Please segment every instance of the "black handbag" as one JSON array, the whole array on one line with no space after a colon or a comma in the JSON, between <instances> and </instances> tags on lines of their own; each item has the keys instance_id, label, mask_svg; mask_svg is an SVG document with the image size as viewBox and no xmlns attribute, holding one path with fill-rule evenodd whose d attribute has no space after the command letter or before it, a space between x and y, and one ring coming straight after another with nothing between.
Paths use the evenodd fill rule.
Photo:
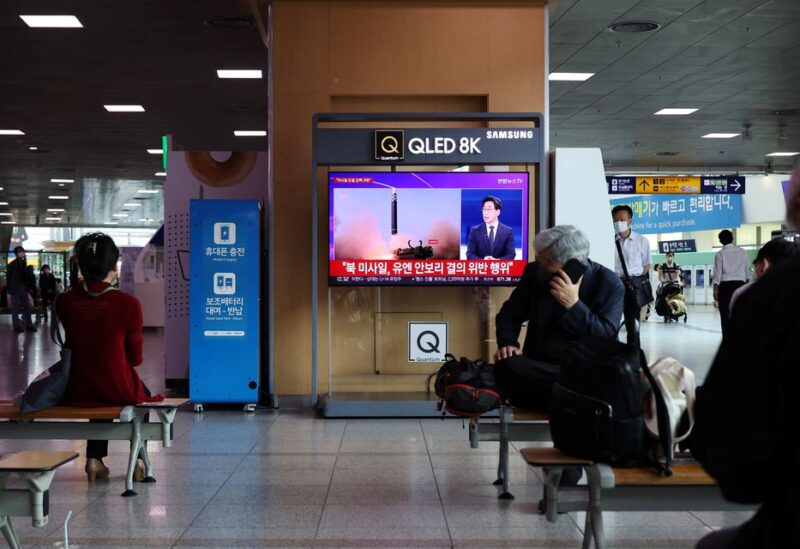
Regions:
<instances>
[{"instance_id":1,"label":"black handbag","mask_svg":"<svg viewBox=\"0 0 800 549\"><path fill-rule=\"evenodd\" d=\"M59 320L56 309L56 303L58 295L51 306L51 320L50 333L52 341L60 348L60 360L36 377L22 394L20 401L20 414L24 415L36 412L60 404L66 394L69 380L71 361L71 350L65 346L59 326Z\"/></svg>"},{"instance_id":2,"label":"black handbag","mask_svg":"<svg viewBox=\"0 0 800 549\"><path fill-rule=\"evenodd\" d=\"M631 276L628 271L621 246L619 238L616 238L616 245L624 275L623 279L623 283L626 287L626 299L632 299L634 304L640 309L654 301L653 289L649 277L645 275L641 276Z\"/></svg>"},{"instance_id":3,"label":"black handbag","mask_svg":"<svg viewBox=\"0 0 800 549\"><path fill-rule=\"evenodd\" d=\"M437 404L437 410L461 417L476 417L499 407L502 403L494 372L494 365L486 363L482 360L473 361L463 357L458 361L454 355L447 353L446 361L436 374L431 375L435 377L435 391L440 400Z\"/></svg>"}]
</instances>

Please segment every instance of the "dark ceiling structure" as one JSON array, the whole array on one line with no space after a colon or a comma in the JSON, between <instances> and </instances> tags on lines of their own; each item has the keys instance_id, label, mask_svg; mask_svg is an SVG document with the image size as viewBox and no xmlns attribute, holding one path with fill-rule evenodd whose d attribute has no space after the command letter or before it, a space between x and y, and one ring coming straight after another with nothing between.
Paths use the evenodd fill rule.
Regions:
<instances>
[{"instance_id":1,"label":"dark ceiling structure","mask_svg":"<svg viewBox=\"0 0 800 549\"><path fill-rule=\"evenodd\" d=\"M265 130L267 118L267 50L254 16L256 3L243 0L139 0L132 2L97 0L70 1L42 0L33 3L22 0L5 0L0 3L0 129L20 129L24 136L0 135L0 203L0 211L11 211L17 224L47 224L47 216L61 217L61 225L101 225L109 221L132 226L158 226L164 213L161 193L144 194L137 191L161 189L164 180L161 156L147 153L147 149L161 148L162 135L171 134L176 149L227 150L266 150L266 137L234 137L233 130ZM66 14L76 15L84 28L28 28L19 15ZM249 80L219 80L217 69L261 69L265 78ZM144 113L110 113L103 108L107 104L143 105ZM74 183L52 183L53 179L74 179ZM139 208L125 208L124 204L142 203ZM48 196L66 196L69 200L52 200ZM66 211L47 213L48 208Z\"/></svg>"},{"instance_id":2,"label":"dark ceiling structure","mask_svg":"<svg viewBox=\"0 0 800 549\"><path fill-rule=\"evenodd\" d=\"M0 3L0 129L20 129L25 135L0 135L0 215L11 212L17 225L100 225L110 222L133 226L158 226L164 211L162 193L141 193L163 187L161 158L145 151L161 147L161 136L170 133L178 150L266 150L267 137L234 137L234 129L265 130L267 121L267 49L262 27L265 0L138 0L132 3L103 0L5 0ZM608 172L646 170L706 172L788 171L797 157L766 157L771 152L800 150L800 67L795 54L800 46L800 0L561 0L551 4L550 71L596 73L586 82L550 82L550 145L554 147L601 147ZM74 14L84 26L78 29L29 29L19 15ZM265 78L250 80L220 80L217 69L261 69ZM143 104L144 113L109 113L102 106L109 104ZM676 107L699 109L688 116L655 116L657 110ZM702 139L711 131L741 134L731 139ZM53 179L73 179L75 183L53 183ZM49 196L70 196L63 201Z\"/></svg>"}]
</instances>

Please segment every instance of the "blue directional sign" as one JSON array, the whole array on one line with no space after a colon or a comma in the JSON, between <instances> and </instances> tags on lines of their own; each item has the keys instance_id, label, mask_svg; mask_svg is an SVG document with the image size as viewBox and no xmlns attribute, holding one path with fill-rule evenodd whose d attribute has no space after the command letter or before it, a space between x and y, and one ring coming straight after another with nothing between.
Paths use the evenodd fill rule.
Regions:
<instances>
[{"instance_id":1,"label":"blue directional sign","mask_svg":"<svg viewBox=\"0 0 800 549\"><path fill-rule=\"evenodd\" d=\"M658 248L661 253L666 253L671 252L675 253L688 252L697 252L696 243L695 239L684 239L686 240L658 241Z\"/></svg>"},{"instance_id":2,"label":"blue directional sign","mask_svg":"<svg viewBox=\"0 0 800 549\"><path fill-rule=\"evenodd\" d=\"M717 177L705 176L701 178L701 194L745 194L746 186L746 178L743 176L731 176Z\"/></svg>"},{"instance_id":3,"label":"blue directional sign","mask_svg":"<svg viewBox=\"0 0 800 549\"><path fill-rule=\"evenodd\" d=\"M606 178L608 186L608 190L609 194L636 194L636 177L620 177L612 176Z\"/></svg>"}]
</instances>

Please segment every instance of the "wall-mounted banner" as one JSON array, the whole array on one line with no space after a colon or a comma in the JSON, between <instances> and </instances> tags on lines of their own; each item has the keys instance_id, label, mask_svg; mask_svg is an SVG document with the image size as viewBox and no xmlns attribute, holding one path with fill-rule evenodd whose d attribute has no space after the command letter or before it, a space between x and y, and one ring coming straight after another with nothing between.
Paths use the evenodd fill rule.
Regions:
<instances>
[{"instance_id":1,"label":"wall-mounted banner","mask_svg":"<svg viewBox=\"0 0 800 549\"><path fill-rule=\"evenodd\" d=\"M674 177L654 176L632 177L606 176L609 194L745 194L745 176L713 176L691 177Z\"/></svg>"},{"instance_id":2,"label":"wall-mounted banner","mask_svg":"<svg viewBox=\"0 0 800 549\"><path fill-rule=\"evenodd\" d=\"M317 163L323 165L363 165L391 163L421 165L495 164L540 163L543 154L540 128L407 128L403 130L348 128L325 128L317 130Z\"/></svg>"},{"instance_id":3,"label":"wall-mounted banner","mask_svg":"<svg viewBox=\"0 0 800 549\"><path fill-rule=\"evenodd\" d=\"M686 240L662 241L658 241L658 248L660 253L666 253L671 252L675 253L690 252L697 252L695 239L688 239Z\"/></svg>"},{"instance_id":4,"label":"wall-mounted banner","mask_svg":"<svg viewBox=\"0 0 800 549\"><path fill-rule=\"evenodd\" d=\"M253 200L190 200L190 397L194 402L203 403L223 402L242 403L256 403L260 363L260 203Z\"/></svg>"},{"instance_id":5,"label":"wall-mounted banner","mask_svg":"<svg viewBox=\"0 0 800 549\"><path fill-rule=\"evenodd\" d=\"M622 204L628 204L633 209L633 229L642 234L650 234L689 231L709 230L740 227L742 214L741 195L708 195L686 196L681 195L643 196L627 198L619 198L610 200L611 207Z\"/></svg>"},{"instance_id":6,"label":"wall-mounted banner","mask_svg":"<svg viewBox=\"0 0 800 549\"><path fill-rule=\"evenodd\" d=\"M408 334L409 362L443 362L448 351L447 340L447 322L408 322Z\"/></svg>"}]
</instances>

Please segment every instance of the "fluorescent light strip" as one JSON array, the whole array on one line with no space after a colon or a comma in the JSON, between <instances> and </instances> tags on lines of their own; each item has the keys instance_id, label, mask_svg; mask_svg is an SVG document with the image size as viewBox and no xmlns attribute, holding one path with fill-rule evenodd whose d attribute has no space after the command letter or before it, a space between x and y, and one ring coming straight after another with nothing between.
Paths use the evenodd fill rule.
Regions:
<instances>
[{"instance_id":1,"label":"fluorescent light strip","mask_svg":"<svg viewBox=\"0 0 800 549\"><path fill-rule=\"evenodd\" d=\"M713 138L726 139L736 137L742 134L738 133L708 133L710 134L703 135L702 138Z\"/></svg>"},{"instance_id":2,"label":"fluorescent light strip","mask_svg":"<svg viewBox=\"0 0 800 549\"><path fill-rule=\"evenodd\" d=\"M555 73L550 73L549 78L550 81L585 81L594 76L596 73L577 73L557 72L553 72Z\"/></svg>"},{"instance_id":3,"label":"fluorescent light strip","mask_svg":"<svg viewBox=\"0 0 800 549\"><path fill-rule=\"evenodd\" d=\"M665 108L653 114L658 115L688 115L693 113L697 111L697 108Z\"/></svg>"},{"instance_id":4,"label":"fluorescent light strip","mask_svg":"<svg viewBox=\"0 0 800 549\"><path fill-rule=\"evenodd\" d=\"M53 208L51 209L47 209L47 212L58 213L64 212L66 210L62 209Z\"/></svg>"},{"instance_id":5,"label":"fluorescent light strip","mask_svg":"<svg viewBox=\"0 0 800 549\"><path fill-rule=\"evenodd\" d=\"M13 213L7 212L2 212L1 214L0 212L0 217L13 217Z\"/></svg>"},{"instance_id":6,"label":"fluorescent light strip","mask_svg":"<svg viewBox=\"0 0 800 549\"><path fill-rule=\"evenodd\" d=\"M105 222L104 225L117 225L120 223L116 222Z\"/></svg>"},{"instance_id":7,"label":"fluorescent light strip","mask_svg":"<svg viewBox=\"0 0 800 549\"><path fill-rule=\"evenodd\" d=\"M238 137L247 137L266 136L267 132L263 130L234 130L234 135Z\"/></svg>"},{"instance_id":8,"label":"fluorescent light strip","mask_svg":"<svg viewBox=\"0 0 800 549\"><path fill-rule=\"evenodd\" d=\"M109 112L145 112L144 106L140 105L104 105L104 108Z\"/></svg>"},{"instance_id":9,"label":"fluorescent light strip","mask_svg":"<svg viewBox=\"0 0 800 549\"><path fill-rule=\"evenodd\" d=\"M7 202L0 202L0 206L7 206L10 204Z\"/></svg>"},{"instance_id":10,"label":"fluorescent light strip","mask_svg":"<svg viewBox=\"0 0 800 549\"><path fill-rule=\"evenodd\" d=\"M20 15L20 18L31 28L82 28L83 26L76 16L72 15Z\"/></svg>"},{"instance_id":11,"label":"fluorescent light strip","mask_svg":"<svg viewBox=\"0 0 800 549\"><path fill-rule=\"evenodd\" d=\"M0 224L13 225L17 224L16 223L15 221L0 221Z\"/></svg>"},{"instance_id":12,"label":"fluorescent light strip","mask_svg":"<svg viewBox=\"0 0 800 549\"><path fill-rule=\"evenodd\" d=\"M163 150L159 148L160 149L147 149L147 152L148 154L159 155L163 154Z\"/></svg>"},{"instance_id":13,"label":"fluorescent light strip","mask_svg":"<svg viewBox=\"0 0 800 549\"><path fill-rule=\"evenodd\" d=\"M124 203L123 206L124 207L132 208L141 207L141 204L139 203Z\"/></svg>"},{"instance_id":14,"label":"fluorescent light strip","mask_svg":"<svg viewBox=\"0 0 800 549\"><path fill-rule=\"evenodd\" d=\"M73 183L74 179L51 178L50 181L52 183Z\"/></svg>"},{"instance_id":15,"label":"fluorescent light strip","mask_svg":"<svg viewBox=\"0 0 800 549\"><path fill-rule=\"evenodd\" d=\"M261 70L217 70L218 78L223 79L261 79L263 75Z\"/></svg>"},{"instance_id":16,"label":"fluorescent light strip","mask_svg":"<svg viewBox=\"0 0 800 549\"><path fill-rule=\"evenodd\" d=\"M140 189L136 191L138 192L136 193L143 194L157 194L161 191L157 190L141 189Z\"/></svg>"},{"instance_id":17,"label":"fluorescent light strip","mask_svg":"<svg viewBox=\"0 0 800 549\"><path fill-rule=\"evenodd\" d=\"M112 214L112 217L119 218L127 218L128 216L128 214L124 214L119 213L115 214Z\"/></svg>"},{"instance_id":18,"label":"fluorescent light strip","mask_svg":"<svg viewBox=\"0 0 800 549\"><path fill-rule=\"evenodd\" d=\"M62 218L58 217L57 218L53 217L48 217L44 220L49 221L54 221L59 222L63 219Z\"/></svg>"},{"instance_id":19,"label":"fluorescent light strip","mask_svg":"<svg viewBox=\"0 0 800 549\"><path fill-rule=\"evenodd\" d=\"M25 135L25 133L18 129L0 129L0 135Z\"/></svg>"},{"instance_id":20,"label":"fluorescent light strip","mask_svg":"<svg viewBox=\"0 0 800 549\"><path fill-rule=\"evenodd\" d=\"M31 151L37 151L38 149L38 147L34 146L30 146L29 149Z\"/></svg>"},{"instance_id":21,"label":"fluorescent light strip","mask_svg":"<svg viewBox=\"0 0 800 549\"><path fill-rule=\"evenodd\" d=\"M160 177L164 177L168 174L165 172L157 172L153 175Z\"/></svg>"},{"instance_id":22,"label":"fluorescent light strip","mask_svg":"<svg viewBox=\"0 0 800 549\"><path fill-rule=\"evenodd\" d=\"M68 196L62 195L50 195L48 198L52 200L68 200L69 198Z\"/></svg>"},{"instance_id":23,"label":"fluorescent light strip","mask_svg":"<svg viewBox=\"0 0 800 549\"><path fill-rule=\"evenodd\" d=\"M799 154L800 154L800 152L774 152L766 155L766 156L775 157L786 157L795 156Z\"/></svg>"},{"instance_id":24,"label":"fluorescent light strip","mask_svg":"<svg viewBox=\"0 0 800 549\"><path fill-rule=\"evenodd\" d=\"M154 219L150 218L142 218L138 220L140 221L138 222L151 222L155 221Z\"/></svg>"}]
</instances>

